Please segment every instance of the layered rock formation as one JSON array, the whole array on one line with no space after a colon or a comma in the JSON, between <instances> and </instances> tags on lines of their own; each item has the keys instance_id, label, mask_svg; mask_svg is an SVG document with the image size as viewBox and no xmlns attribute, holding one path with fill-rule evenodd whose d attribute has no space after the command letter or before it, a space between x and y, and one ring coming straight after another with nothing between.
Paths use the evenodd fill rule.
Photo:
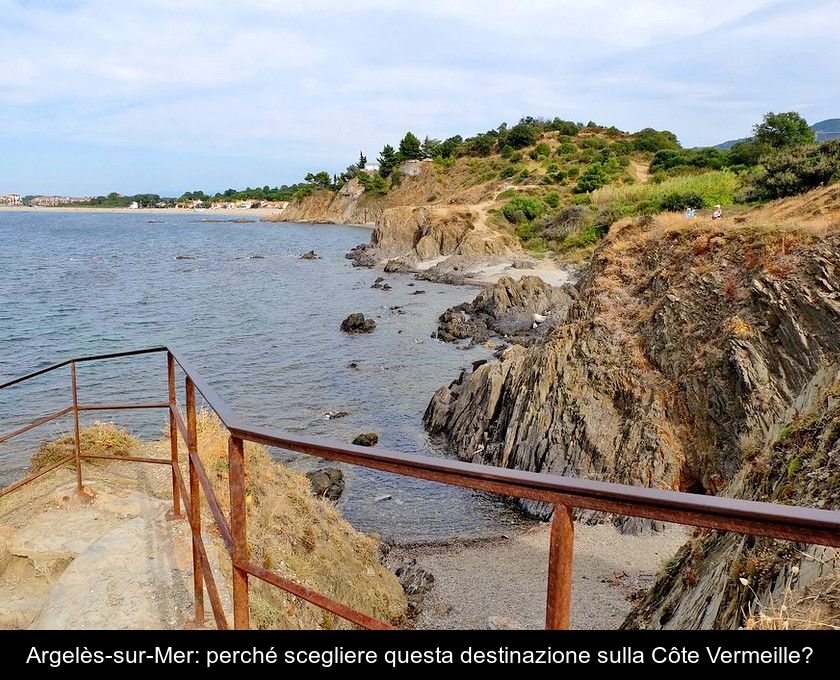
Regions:
<instances>
[{"instance_id":1,"label":"layered rock formation","mask_svg":"<svg viewBox=\"0 0 840 680\"><path fill-rule=\"evenodd\" d=\"M564 321L576 290L571 285L561 288L550 286L537 276L525 276L518 280L502 276L495 284L485 287L474 300L446 310L440 317L436 337L447 342L469 340L474 344L486 341L496 335L516 344L529 345L543 341L549 332Z\"/></svg>"},{"instance_id":2,"label":"layered rock formation","mask_svg":"<svg viewBox=\"0 0 840 680\"><path fill-rule=\"evenodd\" d=\"M753 220L718 227L667 217L637 221L614 230L595 255L566 321L541 346L509 348L499 361L482 365L435 393L424 418L430 432L447 436L451 450L463 459L509 467L699 492L720 493L743 466L746 450L777 437L783 426L818 397L823 387L834 379L840 359L840 238L835 227L820 235L804 229L770 229ZM632 519L614 518L618 526L631 531L642 524ZM544 517L549 509L528 503L528 509Z\"/></svg>"},{"instance_id":3,"label":"layered rock formation","mask_svg":"<svg viewBox=\"0 0 840 680\"><path fill-rule=\"evenodd\" d=\"M840 597L818 597L825 584L835 589L840 579L840 553L833 549L717 532L704 532L682 548L655 585L626 621L623 628L735 628L743 625L748 618L755 627L819 627L840 620ZM776 443L766 452L752 452L756 456L727 490L728 494L750 499L840 510L840 384L839 380L828 395L784 429ZM807 586L812 597L803 597L802 592Z\"/></svg>"}]
</instances>

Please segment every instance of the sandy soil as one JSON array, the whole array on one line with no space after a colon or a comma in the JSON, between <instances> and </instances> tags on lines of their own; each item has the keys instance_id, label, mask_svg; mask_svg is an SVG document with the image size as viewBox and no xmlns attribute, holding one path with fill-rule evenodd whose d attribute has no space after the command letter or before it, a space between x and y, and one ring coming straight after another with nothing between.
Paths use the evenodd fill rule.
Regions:
<instances>
[{"instance_id":1,"label":"sandy soil","mask_svg":"<svg viewBox=\"0 0 840 680\"><path fill-rule=\"evenodd\" d=\"M543 524L506 538L468 544L436 545L392 549L400 557L413 558L435 576L435 585L426 597L417 624L417 628L486 629L489 616L503 616L518 622L525 628L538 629L544 626L549 530L548 524ZM610 525L591 526L576 524L573 586L572 627L579 629L616 629L633 607L633 599L639 591L652 585L659 570L687 539L687 529L675 526L653 535L623 535Z\"/></svg>"},{"instance_id":2,"label":"sandy soil","mask_svg":"<svg viewBox=\"0 0 840 680\"><path fill-rule=\"evenodd\" d=\"M22 207L0 206L0 212L56 212L60 213L75 212L120 213L130 213L159 215L170 214L191 214L209 217L223 217L236 218L243 217L260 218L279 213L281 209L275 208L235 209L225 209L217 208L197 210L178 208L141 208L137 209L125 208L100 208L63 206L55 207Z\"/></svg>"}]
</instances>

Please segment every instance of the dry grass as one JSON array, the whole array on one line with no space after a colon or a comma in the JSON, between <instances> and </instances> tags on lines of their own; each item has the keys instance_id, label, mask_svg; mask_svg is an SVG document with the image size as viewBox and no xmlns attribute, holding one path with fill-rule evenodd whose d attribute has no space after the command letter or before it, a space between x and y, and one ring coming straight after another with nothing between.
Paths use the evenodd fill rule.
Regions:
<instances>
[{"instance_id":1,"label":"dry grass","mask_svg":"<svg viewBox=\"0 0 840 680\"><path fill-rule=\"evenodd\" d=\"M273 461L265 447L248 443L246 447L248 540L251 560L363 612L394 623L403 623L407 608L405 594L395 576L379 563L379 542L355 530L330 502L312 496L308 478ZM315 629L350 628L344 620L252 578L250 603L253 628ZM82 452L118 458L133 454L167 458L169 454L168 426L158 442L142 442L114 424L98 422L81 430ZM201 411L197 420L200 456L223 510L229 517L228 433L215 416ZM83 463L84 480L98 479L167 499L171 497L169 473L163 465L115 464L88 460ZM57 484L72 472L63 468L0 500L0 511L8 518L31 516L33 504L46 503ZM39 469L74 452L74 439L70 435L42 444L32 460L32 469ZM222 591L230 587L230 563L217 535L204 538L209 553L218 554L223 580L216 581ZM202 510L205 532L216 534L208 507ZM186 446L181 439L179 446L182 461L186 463Z\"/></svg>"},{"instance_id":2,"label":"dry grass","mask_svg":"<svg viewBox=\"0 0 840 680\"><path fill-rule=\"evenodd\" d=\"M93 425L80 428L80 447L82 454L101 455L116 457L124 457L132 455L140 445L138 439L123 429L111 423L96 421ZM31 460L31 472L36 472L54 463L67 456L75 453L75 436L70 434L60 438L45 442L40 445L38 450ZM85 461L89 464L100 464L105 461Z\"/></svg>"},{"instance_id":3,"label":"dry grass","mask_svg":"<svg viewBox=\"0 0 840 680\"><path fill-rule=\"evenodd\" d=\"M793 567L787 582L780 602L771 599L765 605L755 601L746 618L745 627L752 630L840 630L840 574L835 572L819 579L802 589L794 589L793 582L799 573L798 567ZM749 588L749 582L743 579L741 584Z\"/></svg>"},{"instance_id":4,"label":"dry grass","mask_svg":"<svg viewBox=\"0 0 840 680\"><path fill-rule=\"evenodd\" d=\"M361 611L388 621L399 622L405 615L407 605L404 592L394 575L379 563L379 543L354 529L330 502L313 497L306 477L273 461L265 446L246 443L248 542L253 561ZM251 601L252 626L260 628L330 629L348 627L344 620L252 578ZM225 513L229 510L228 464L227 460L228 434L216 417L205 411L198 415L199 454ZM168 451L168 433L159 446ZM227 560L221 562L228 568Z\"/></svg>"}]
</instances>

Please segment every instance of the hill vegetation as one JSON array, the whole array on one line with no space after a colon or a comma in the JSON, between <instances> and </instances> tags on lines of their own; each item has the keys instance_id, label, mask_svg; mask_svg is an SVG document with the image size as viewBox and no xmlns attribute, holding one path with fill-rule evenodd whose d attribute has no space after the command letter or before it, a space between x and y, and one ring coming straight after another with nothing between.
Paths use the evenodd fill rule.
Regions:
<instances>
[{"instance_id":1,"label":"hill vegetation","mask_svg":"<svg viewBox=\"0 0 840 680\"><path fill-rule=\"evenodd\" d=\"M400 205L457 204L487 205L487 223L496 230L513 234L531 254L577 259L587 256L616 221L628 216L710 209L717 205L734 208L798 194L840 180L840 139L819 143L812 128L797 112L770 113L754 126L752 137L727 148L684 149L671 131L648 128L632 133L590 122L586 124L566 120L525 117L511 127L505 124L465 139L458 135L441 141L408 133L395 145L386 144L377 157L378 169L372 169L363 154L340 175L331 176L325 171L310 173L292 195L292 201L302 202L315 192L340 192L355 179L363 205L382 208ZM405 162L422 163L422 173L434 172L437 190L430 192L427 180L408 169Z\"/></svg>"}]
</instances>

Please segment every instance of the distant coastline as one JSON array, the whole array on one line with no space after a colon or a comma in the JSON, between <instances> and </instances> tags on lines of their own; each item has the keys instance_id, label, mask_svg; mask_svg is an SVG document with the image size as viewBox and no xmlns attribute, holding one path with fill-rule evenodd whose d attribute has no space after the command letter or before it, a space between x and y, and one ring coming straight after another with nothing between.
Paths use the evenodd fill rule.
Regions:
<instances>
[{"instance_id":1,"label":"distant coastline","mask_svg":"<svg viewBox=\"0 0 840 680\"><path fill-rule=\"evenodd\" d=\"M8 206L0 205L0 212L80 212L103 213L132 213L152 215L177 214L216 215L223 215L233 217L257 217L261 218L271 215L278 215L282 209L274 208L256 208L252 209L220 208L197 209L181 208L125 208L78 206L80 207L66 206L43 207L23 206Z\"/></svg>"}]
</instances>

